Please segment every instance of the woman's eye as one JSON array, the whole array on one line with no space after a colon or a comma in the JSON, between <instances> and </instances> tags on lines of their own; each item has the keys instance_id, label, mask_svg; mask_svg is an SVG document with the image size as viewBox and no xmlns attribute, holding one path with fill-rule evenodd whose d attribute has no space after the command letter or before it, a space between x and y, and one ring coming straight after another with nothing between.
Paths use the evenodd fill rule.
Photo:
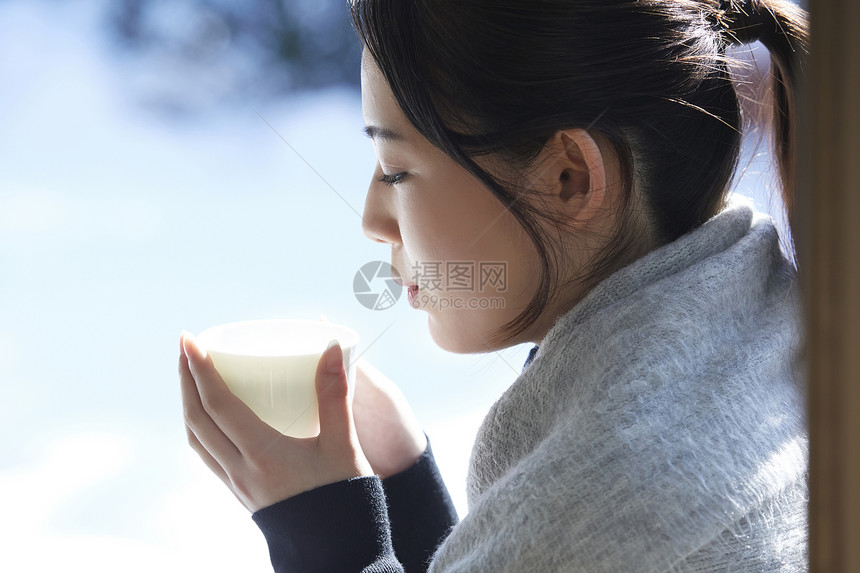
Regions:
<instances>
[{"instance_id":1,"label":"woman's eye","mask_svg":"<svg viewBox=\"0 0 860 573\"><path fill-rule=\"evenodd\" d=\"M400 172L393 174L383 174L379 179L379 181L391 186L401 183L405 178L407 174L406 172Z\"/></svg>"}]
</instances>

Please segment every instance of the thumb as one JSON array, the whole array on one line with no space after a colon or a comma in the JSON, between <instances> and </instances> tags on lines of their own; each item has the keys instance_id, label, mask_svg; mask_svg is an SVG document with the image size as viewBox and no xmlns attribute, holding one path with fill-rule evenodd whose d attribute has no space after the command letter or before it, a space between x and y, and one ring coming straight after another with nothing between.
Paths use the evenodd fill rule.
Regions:
<instances>
[{"instance_id":1,"label":"thumb","mask_svg":"<svg viewBox=\"0 0 860 573\"><path fill-rule=\"evenodd\" d=\"M351 408L349 402L347 376L343 363L343 352L338 342L333 339L321 357L316 374L316 390L318 403L320 423L320 436L349 438L352 430Z\"/></svg>"}]
</instances>

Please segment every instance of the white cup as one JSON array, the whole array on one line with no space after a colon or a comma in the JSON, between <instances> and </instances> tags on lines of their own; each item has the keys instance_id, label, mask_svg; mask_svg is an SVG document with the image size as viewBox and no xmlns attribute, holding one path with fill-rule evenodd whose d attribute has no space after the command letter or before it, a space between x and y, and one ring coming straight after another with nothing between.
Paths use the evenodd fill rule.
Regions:
<instances>
[{"instance_id":1,"label":"white cup","mask_svg":"<svg viewBox=\"0 0 860 573\"><path fill-rule=\"evenodd\" d=\"M330 341L336 340L341 344L351 399L354 390L355 368L353 357L359 337L356 332L346 327L328 322L296 319L258 320L225 324L206 329L197 336L197 341L212 358L213 364L231 391L255 412L260 419L284 434L295 437L311 437L319 434L319 422L315 383L315 376L318 363Z\"/></svg>"}]
</instances>

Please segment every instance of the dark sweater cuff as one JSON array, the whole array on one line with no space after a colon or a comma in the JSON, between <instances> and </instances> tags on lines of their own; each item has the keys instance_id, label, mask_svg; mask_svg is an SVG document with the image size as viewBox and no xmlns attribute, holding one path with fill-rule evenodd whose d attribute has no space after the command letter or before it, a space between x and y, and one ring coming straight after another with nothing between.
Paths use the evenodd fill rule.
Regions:
<instances>
[{"instance_id":1,"label":"dark sweater cuff","mask_svg":"<svg viewBox=\"0 0 860 573\"><path fill-rule=\"evenodd\" d=\"M377 476L355 478L323 486L287 499L253 513L252 517L263 533L269 546L271 561L276 572L326 573L360 571L385 561L394 562L394 556L382 483Z\"/></svg>"},{"instance_id":2,"label":"dark sweater cuff","mask_svg":"<svg viewBox=\"0 0 860 573\"><path fill-rule=\"evenodd\" d=\"M457 524L458 517L452 501L437 466L428 439L428 445L425 451L411 467L382 481L388 503L388 514L395 553L408 573L426 571L429 562L438 545L445 539L453 526Z\"/></svg>"}]
</instances>

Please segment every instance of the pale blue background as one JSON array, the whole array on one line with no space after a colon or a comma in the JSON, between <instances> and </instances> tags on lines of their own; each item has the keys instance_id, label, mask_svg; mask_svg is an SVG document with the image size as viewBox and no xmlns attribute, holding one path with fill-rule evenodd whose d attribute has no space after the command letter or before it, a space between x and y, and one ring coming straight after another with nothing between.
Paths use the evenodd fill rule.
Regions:
<instances>
[{"instance_id":1,"label":"pale blue background","mask_svg":"<svg viewBox=\"0 0 860 573\"><path fill-rule=\"evenodd\" d=\"M266 103L252 102L194 120L170 122L135 105L133 95L141 75L110 55L98 38L97 3L0 2L0 571L269 571L265 542L243 508L187 447L181 418L176 367L179 332L235 320L269 317L318 318L321 313L360 332L363 355L402 387L430 435L442 470L462 513L465 467L475 430L488 406L517 376L530 346L487 355L452 355L437 348L428 335L425 315L410 308L404 298L386 311L368 311L352 296L353 275L364 262L390 259L389 249L362 237L359 216L374 162L371 145L362 134L361 104L355 91L333 89ZM770 173L761 176L763 161L747 160L746 193L755 189L761 206L768 205ZM297 150L292 151L260 116Z\"/></svg>"}]
</instances>

